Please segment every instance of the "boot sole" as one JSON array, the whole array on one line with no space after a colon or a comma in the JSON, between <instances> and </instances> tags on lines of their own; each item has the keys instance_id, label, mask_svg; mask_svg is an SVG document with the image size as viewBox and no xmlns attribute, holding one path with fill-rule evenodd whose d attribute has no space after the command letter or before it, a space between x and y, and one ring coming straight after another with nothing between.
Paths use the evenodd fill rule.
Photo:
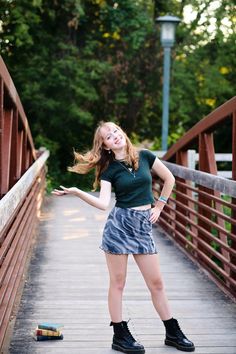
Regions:
<instances>
[{"instance_id":1,"label":"boot sole","mask_svg":"<svg viewBox=\"0 0 236 354\"><path fill-rule=\"evenodd\" d=\"M176 343L169 340L165 340L165 345L174 347L179 350L187 352L191 352L195 351L195 347L185 347L181 346Z\"/></svg>"},{"instance_id":2,"label":"boot sole","mask_svg":"<svg viewBox=\"0 0 236 354\"><path fill-rule=\"evenodd\" d=\"M128 354L133 354L131 353L140 354L144 354L145 352L145 350L143 349L137 349L139 350L133 349L135 350L129 349L125 349L119 346L120 345L112 344L112 349L118 351Z\"/></svg>"}]
</instances>

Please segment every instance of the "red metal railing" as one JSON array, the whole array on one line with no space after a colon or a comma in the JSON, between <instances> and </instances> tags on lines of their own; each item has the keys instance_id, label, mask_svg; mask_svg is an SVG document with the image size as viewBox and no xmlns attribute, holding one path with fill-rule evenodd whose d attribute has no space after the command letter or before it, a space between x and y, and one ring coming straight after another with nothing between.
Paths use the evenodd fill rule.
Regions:
<instances>
[{"instance_id":1,"label":"red metal railing","mask_svg":"<svg viewBox=\"0 0 236 354\"><path fill-rule=\"evenodd\" d=\"M162 159L176 177L176 184L171 197L160 218L160 223L163 227L187 253L190 257L198 262L208 273L213 280L230 296L236 298L236 181L236 97L234 97L202 120L189 131L174 145L167 152ZM215 131L231 120L232 122L232 181L217 176L217 167L215 159L214 136ZM195 146L198 141L199 171L195 171L187 168L187 150ZM154 183L157 194L158 185ZM176 165L167 161L175 161Z\"/></svg>"},{"instance_id":2,"label":"red metal railing","mask_svg":"<svg viewBox=\"0 0 236 354\"><path fill-rule=\"evenodd\" d=\"M1 57L0 58L0 135L0 198L7 193L10 188L15 184L29 167L36 159L36 153L31 134L25 114L17 92L5 65Z\"/></svg>"},{"instance_id":3,"label":"red metal railing","mask_svg":"<svg viewBox=\"0 0 236 354\"><path fill-rule=\"evenodd\" d=\"M35 150L32 138L26 117L16 90L2 58L0 58L0 198L1 196L0 205L0 344L1 352L5 352L3 348L6 341L6 334L15 300L25 267L28 254L31 246L37 219L44 194L46 169L45 163L49 154L47 151L41 152L40 157Z\"/></svg>"}]
</instances>

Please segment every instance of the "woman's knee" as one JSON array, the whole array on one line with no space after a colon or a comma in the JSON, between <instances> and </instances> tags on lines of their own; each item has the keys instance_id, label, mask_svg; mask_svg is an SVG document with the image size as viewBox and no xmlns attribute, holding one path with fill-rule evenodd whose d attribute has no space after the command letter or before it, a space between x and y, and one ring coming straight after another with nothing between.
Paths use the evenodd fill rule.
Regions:
<instances>
[{"instance_id":1,"label":"woman's knee","mask_svg":"<svg viewBox=\"0 0 236 354\"><path fill-rule=\"evenodd\" d=\"M118 274L114 276L113 276L111 280L110 278L110 287L117 290L122 291L123 291L125 286L126 278L123 274Z\"/></svg>"},{"instance_id":2,"label":"woman's knee","mask_svg":"<svg viewBox=\"0 0 236 354\"><path fill-rule=\"evenodd\" d=\"M153 279L148 283L148 287L151 293L158 293L164 290L164 284L162 278L154 278L156 279Z\"/></svg>"}]
</instances>

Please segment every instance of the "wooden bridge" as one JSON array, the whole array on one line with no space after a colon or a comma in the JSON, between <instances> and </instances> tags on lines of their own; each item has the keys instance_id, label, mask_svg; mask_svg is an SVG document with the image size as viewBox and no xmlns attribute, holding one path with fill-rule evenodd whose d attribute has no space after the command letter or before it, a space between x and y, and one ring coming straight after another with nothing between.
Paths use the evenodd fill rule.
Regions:
<instances>
[{"instance_id":1,"label":"wooden bridge","mask_svg":"<svg viewBox=\"0 0 236 354\"><path fill-rule=\"evenodd\" d=\"M103 253L98 249L102 230L107 214L86 205L78 199L68 196L61 198L47 196L41 209L45 186L46 164L49 152L42 149L36 152L23 108L7 69L1 59L0 64L0 253L1 266L0 271L1 288L0 317L0 351L20 354L33 353L112 353L110 347L112 334L109 325L109 316L106 301L108 282ZM176 177L176 187L154 230L155 240L160 253L161 265L172 310L187 334L196 343L196 353L236 354L236 183L236 96L202 120L171 148L162 159ZM131 257L125 297L124 319L131 318L131 328L150 354L175 353L175 349L164 347L163 342L164 332L163 325L155 313L143 281ZM214 133L225 125L230 125L232 134L232 180L217 176L214 146ZM30 334L38 323L46 320L64 323L64 340L55 342L35 342ZM194 148L199 152L199 170L195 171L187 168L187 150ZM155 179L153 184L154 192L157 197L161 186L161 181Z\"/></svg>"}]
</instances>

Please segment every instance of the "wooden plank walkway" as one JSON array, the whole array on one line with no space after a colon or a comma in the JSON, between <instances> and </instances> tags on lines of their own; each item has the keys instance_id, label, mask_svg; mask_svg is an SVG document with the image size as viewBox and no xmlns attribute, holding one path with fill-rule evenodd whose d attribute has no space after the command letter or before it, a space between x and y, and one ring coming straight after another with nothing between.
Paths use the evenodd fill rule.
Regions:
<instances>
[{"instance_id":1,"label":"wooden plank walkway","mask_svg":"<svg viewBox=\"0 0 236 354\"><path fill-rule=\"evenodd\" d=\"M110 354L117 353L111 349L112 329L109 325L109 315L107 305L108 274L106 270L105 257L99 247L102 231L108 212L100 211L87 205L75 197L66 196L64 197L50 197L44 208L41 218L37 242L30 265L20 306L15 325L10 347L10 354L25 354L51 353L60 354ZM236 354L236 305L223 295L211 281L194 265L186 257L158 227L154 227L154 233L160 254L160 261L168 295L173 313L179 320L183 329L196 346L196 353L207 354ZM164 328L152 305L148 291L132 257L129 258L128 276L124 299L124 319L131 318L130 325L131 329L134 334L146 348L146 354L165 354L180 353L174 348L163 346L164 334ZM35 342L31 337L31 333L38 323L44 321L52 321L64 324L64 341Z\"/></svg>"}]
</instances>

